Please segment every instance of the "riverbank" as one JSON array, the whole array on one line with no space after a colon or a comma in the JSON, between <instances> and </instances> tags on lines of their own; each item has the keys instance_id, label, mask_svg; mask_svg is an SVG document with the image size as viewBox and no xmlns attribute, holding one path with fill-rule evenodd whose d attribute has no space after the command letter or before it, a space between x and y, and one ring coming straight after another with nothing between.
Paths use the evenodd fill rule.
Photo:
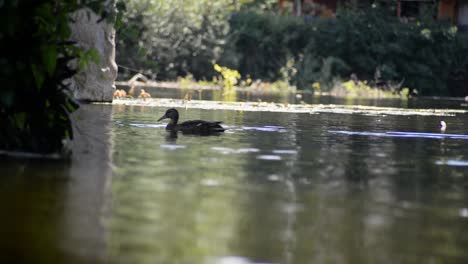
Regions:
<instances>
[{"instance_id":1,"label":"riverbank","mask_svg":"<svg viewBox=\"0 0 468 264\"><path fill-rule=\"evenodd\" d=\"M246 92L257 95L293 94L300 96L306 94L318 96L331 96L347 98L397 98L406 99L411 96L408 89L403 89L399 92L391 92L396 89L386 90L371 86L362 81L336 81L329 92L322 91L320 83L314 83L311 90L300 90L283 82L270 83L266 82L258 81L251 83L247 86L235 86L230 89L223 88L223 86L213 82L205 82L187 81L185 78L180 81L171 82L167 81L158 81L148 80L144 82L131 80L127 81L116 81L115 84L118 89L123 89L131 97L137 97L143 87L147 92L147 88L175 89L197 91L218 91L225 94L239 92L245 93Z\"/></svg>"}]
</instances>

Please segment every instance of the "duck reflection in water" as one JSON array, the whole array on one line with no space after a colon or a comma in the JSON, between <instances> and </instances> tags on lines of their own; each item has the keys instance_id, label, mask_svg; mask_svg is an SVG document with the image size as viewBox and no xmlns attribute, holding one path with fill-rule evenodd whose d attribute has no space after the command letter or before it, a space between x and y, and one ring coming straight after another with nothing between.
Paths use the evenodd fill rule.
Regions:
<instances>
[{"instance_id":1,"label":"duck reflection in water","mask_svg":"<svg viewBox=\"0 0 468 264\"><path fill-rule=\"evenodd\" d=\"M219 124L222 122L216 121L192 120L183 122L178 125L179 115L178 110L171 108L166 111L166 112L158 121L165 119L170 119L169 123L167 124L166 129L169 133L168 137L169 136L174 139L177 138L178 131L180 131L184 134L205 136L212 135L218 135L226 130Z\"/></svg>"}]
</instances>

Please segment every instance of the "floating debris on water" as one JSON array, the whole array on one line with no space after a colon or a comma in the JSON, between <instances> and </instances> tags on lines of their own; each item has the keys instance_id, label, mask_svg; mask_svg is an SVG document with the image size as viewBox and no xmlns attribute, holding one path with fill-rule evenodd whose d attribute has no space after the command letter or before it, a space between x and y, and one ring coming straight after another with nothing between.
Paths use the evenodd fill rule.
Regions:
<instances>
[{"instance_id":1,"label":"floating debris on water","mask_svg":"<svg viewBox=\"0 0 468 264\"><path fill-rule=\"evenodd\" d=\"M280 176L279 176L276 174L272 174L268 176L268 180L273 181L279 181L281 179Z\"/></svg>"},{"instance_id":2,"label":"floating debris on water","mask_svg":"<svg viewBox=\"0 0 468 264\"><path fill-rule=\"evenodd\" d=\"M468 218L468 208L461 208L459 211L459 213L460 217L467 218Z\"/></svg>"},{"instance_id":3,"label":"floating debris on water","mask_svg":"<svg viewBox=\"0 0 468 264\"><path fill-rule=\"evenodd\" d=\"M445 131L447 126L445 121L440 121L440 125L439 126L441 131Z\"/></svg>"}]
</instances>

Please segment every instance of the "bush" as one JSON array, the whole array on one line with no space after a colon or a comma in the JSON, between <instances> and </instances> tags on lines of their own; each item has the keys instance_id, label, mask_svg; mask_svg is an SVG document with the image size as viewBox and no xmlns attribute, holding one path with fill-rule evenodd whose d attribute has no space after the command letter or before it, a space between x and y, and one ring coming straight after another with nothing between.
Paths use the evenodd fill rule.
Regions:
<instances>
[{"instance_id":1,"label":"bush","mask_svg":"<svg viewBox=\"0 0 468 264\"><path fill-rule=\"evenodd\" d=\"M74 75L76 70L70 66L70 61L81 56L90 58L93 52L81 50L68 40L71 32L69 26L71 13L83 7L95 7L101 11L105 11L105 4L92 1L83 1L71 0L54 2L43 0L5 1L0 4L0 48L3 52L0 56L0 79L2 87L0 91L0 149L12 151L23 151L45 153L57 152L63 149L63 139L72 139L73 135L72 125L69 114L77 108L78 104L74 102L67 85L64 81ZM78 63L83 65L83 59Z\"/></svg>"},{"instance_id":2,"label":"bush","mask_svg":"<svg viewBox=\"0 0 468 264\"><path fill-rule=\"evenodd\" d=\"M359 79L367 81L375 86L381 83L400 83L424 95L463 95L462 83L468 81L468 38L456 32L456 28L446 23L429 20L402 23L387 9L370 7L357 9L344 9L337 13L337 18L299 18L266 13L244 12L236 14L230 22L231 30L228 40L229 46L225 51L226 57L237 58L225 64L238 69L243 76L249 75L255 78L272 81L280 78L280 69L289 59L295 59L297 74L290 81L300 89L311 89L311 83L318 82L329 89L335 78L348 79L353 72ZM456 83L459 87L451 88Z\"/></svg>"},{"instance_id":3,"label":"bush","mask_svg":"<svg viewBox=\"0 0 468 264\"><path fill-rule=\"evenodd\" d=\"M357 8L344 7L338 11L337 18L297 17L274 12L277 1L259 1L255 0L233 1L176 0L172 1L157 1L133 0L128 3L128 12L125 23L118 33L120 39L117 46L117 60L120 64L154 76L161 80L172 80L190 73L197 79L211 80L216 74L212 66L214 62L237 70L244 76L269 82L285 81L282 69L286 67L295 73L288 76L290 84L300 89L312 89L312 83L320 83L322 92L330 89L337 79L348 80L352 74L372 86L387 87L407 87L424 95L465 95L467 91L465 85L468 81L468 37L456 32L456 28L447 23L435 21L425 13L418 20L403 23L394 15L396 10L361 6ZM135 73L124 70L119 78L127 78ZM292 61L294 65L286 66Z\"/></svg>"},{"instance_id":4,"label":"bush","mask_svg":"<svg viewBox=\"0 0 468 264\"><path fill-rule=\"evenodd\" d=\"M285 66L289 59L298 55L298 51L302 50L305 44L300 29L303 24L302 19L291 16L281 16L271 13L266 13L260 14L248 11L239 13L233 15L230 21L230 26L231 30L227 42L228 44L222 57L221 62L231 68L237 68L243 76L249 75L254 79L261 79L265 81L276 81L282 77L280 71L281 67Z\"/></svg>"},{"instance_id":5,"label":"bush","mask_svg":"<svg viewBox=\"0 0 468 264\"><path fill-rule=\"evenodd\" d=\"M120 28L118 32L117 54L117 61L121 64L150 75L154 78L168 80L174 80L180 76L184 76L190 73L197 79L204 78L210 79L214 74L212 63L218 59L223 47L228 28L227 17L235 7L230 1L209 1L201 0L187 1L183 0L163 1L134 0L127 3L127 13L124 19L125 27ZM119 78L127 78L135 73L124 69L120 74Z\"/></svg>"}]
</instances>

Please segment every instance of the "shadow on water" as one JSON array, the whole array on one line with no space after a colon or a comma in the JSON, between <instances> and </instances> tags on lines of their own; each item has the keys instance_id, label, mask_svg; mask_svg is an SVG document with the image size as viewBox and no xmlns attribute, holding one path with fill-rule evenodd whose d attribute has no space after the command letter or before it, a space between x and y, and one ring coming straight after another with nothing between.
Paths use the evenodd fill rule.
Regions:
<instances>
[{"instance_id":1,"label":"shadow on water","mask_svg":"<svg viewBox=\"0 0 468 264\"><path fill-rule=\"evenodd\" d=\"M406 263L465 263L468 259L468 240L464 234L468 231L468 150L466 114L456 114L444 118L448 125L447 133L440 133L438 126L441 117L321 113L317 114L258 112L223 110L179 109L181 121L194 119L222 120L227 130L218 136L203 137L178 134L176 138L164 129L165 124L155 121L165 112L166 108L117 105L90 105L82 108L76 117L85 136L77 139L73 162L66 164L31 161L3 162L0 171L1 202L3 210L0 227L5 235L0 241L0 247L9 262L66 263Z\"/></svg>"},{"instance_id":2,"label":"shadow on water","mask_svg":"<svg viewBox=\"0 0 468 264\"><path fill-rule=\"evenodd\" d=\"M110 123L112 107L99 105L84 105L72 116L81 129L75 131L75 141L72 146L74 153L70 162L39 160L0 160L0 207L2 208L0 220L0 263L100 263L105 261L107 236L102 220L107 214L109 198L108 187L110 182L112 158L111 151L113 145L110 135Z\"/></svg>"}]
</instances>

